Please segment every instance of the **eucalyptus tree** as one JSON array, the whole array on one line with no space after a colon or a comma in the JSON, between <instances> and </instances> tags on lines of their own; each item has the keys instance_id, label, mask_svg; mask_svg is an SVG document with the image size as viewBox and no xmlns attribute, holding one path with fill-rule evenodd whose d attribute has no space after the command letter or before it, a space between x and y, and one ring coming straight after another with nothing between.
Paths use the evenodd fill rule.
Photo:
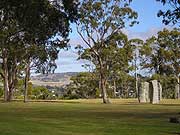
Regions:
<instances>
[{"instance_id":1,"label":"eucalyptus tree","mask_svg":"<svg viewBox=\"0 0 180 135\"><path fill-rule=\"evenodd\" d=\"M91 59L92 58L93 58L94 64L98 70L98 71L100 78L101 88L103 100L103 103L109 103L106 87L107 82L107 78L106 71L108 71L108 67L106 63L106 57L105 53L108 47L112 45L110 43L106 43L107 38L109 38L118 33L125 27L127 22L130 26L132 26L136 23L137 13L134 11L129 7L131 0L130 1L124 0L85 0L81 2L80 7L79 14L80 12L80 18L78 22L77 20L77 31L84 42L85 42L87 50L85 50L90 52Z\"/></svg>"},{"instance_id":2,"label":"eucalyptus tree","mask_svg":"<svg viewBox=\"0 0 180 135\"><path fill-rule=\"evenodd\" d=\"M102 72L105 78L105 87L109 86L109 88L112 84L114 92L114 96L115 96L116 88L116 83L121 77L122 79L122 73L128 74L131 69L130 68L129 63L132 59L133 58L132 54L133 48L130 43L126 35L121 32L122 33L116 33L112 36L107 38L104 42L104 46L105 47L101 48L101 52L97 52L100 54L102 62L104 67L102 71L98 62L97 58L89 48L87 49L83 49L85 50L80 53L80 58L83 59L85 59L90 61L94 64L96 68L95 69L97 76L100 76L101 78L101 74L100 73Z\"/></svg>"},{"instance_id":3,"label":"eucalyptus tree","mask_svg":"<svg viewBox=\"0 0 180 135\"><path fill-rule=\"evenodd\" d=\"M143 40L139 39L132 39L129 41L133 49L133 59L131 63L132 65L132 69L133 67L132 71L134 72L135 83L136 97L138 97L138 85L139 81L138 74L139 74L138 70L141 68L140 63L140 56L141 58L140 53L140 49L143 45L144 44Z\"/></svg>"},{"instance_id":4,"label":"eucalyptus tree","mask_svg":"<svg viewBox=\"0 0 180 135\"><path fill-rule=\"evenodd\" d=\"M2 62L2 70L1 74L4 79L5 94L5 101L11 100L11 94L13 90L10 83L12 79L12 85L15 81L11 78L17 78L17 71L11 72L11 70L15 70L14 66L19 65L23 66L27 69L29 62L31 58L33 62L38 63L37 67L43 67L43 72L45 66L48 65L49 68L53 67L55 59L57 59L57 55L59 51L59 49L67 45L68 39L68 34L70 30L69 26L71 21L72 22L76 20L77 4L75 0L71 1L67 0L58 1L58 0L51 1L45 0L29 0L28 2L25 0L14 1L6 0L1 0L0 3L0 47ZM35 48L40 48L40 52L30 50L34 47ZM45 63L50 63L50 64L43 64ZM28 69L26 73L30 71L28 71Z\"/></svg>"}]
</instances>

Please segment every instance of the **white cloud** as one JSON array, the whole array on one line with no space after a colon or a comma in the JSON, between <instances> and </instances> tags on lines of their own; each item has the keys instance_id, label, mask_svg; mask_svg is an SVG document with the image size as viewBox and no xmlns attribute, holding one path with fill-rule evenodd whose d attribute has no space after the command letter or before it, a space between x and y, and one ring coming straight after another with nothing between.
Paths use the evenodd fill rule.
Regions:
<instances>
[{"instance_id":1,"label":"white cloud","mask_svg":"<svg viewBox=\"0 0 180 135\"><path fill-rule=\"evenodd\" d=\"M165 27L153 27L144 32L135 32L124 29L123 30L124 33L128 35L129 39L138 38L142 39L143 40L147 40L145 39L149 38L154 35L156 36L158 32L159 31L163 30ZM168 29L172 29L172 27L166 27Z\"/></svg>"}]
</instances>

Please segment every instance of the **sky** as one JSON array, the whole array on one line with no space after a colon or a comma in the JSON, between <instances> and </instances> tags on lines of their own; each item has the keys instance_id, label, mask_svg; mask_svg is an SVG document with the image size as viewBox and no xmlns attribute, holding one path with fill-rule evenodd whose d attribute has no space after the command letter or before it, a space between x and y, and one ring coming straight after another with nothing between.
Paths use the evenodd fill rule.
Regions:
<instances>
[{"instance_id":1,"label":"sky","mask_svg":"<svg viewBox=\"0 0 180 135\"><path fill-rule=\"evenodd\" d=\"M126 28L123 30L125 34L127 34L129 38L140 38L144 40L151 36L155 34L159 31L163 29L164 27L168 27L169 28L173 26L166 26L162 24L162 18L157 17L157 13L161 8L161 10L169 8L166 6L164 6L160 3L155 0L133 0L133 2L131 4L132 9L138 12L138 18L139 24L136 25L130 28ZM72 32L69 37L70 39L71 50L70 48L68 51L61 50L59 54L59 59L55 62L57 62L57 66L56 73L65 72L77 72L85 71L87 70L82 67L83 64L88 63L87 61L79 60L80 61L77 60L78 56L78 55L73 49L76 45L81 44L81 45L84 44L80 37L78 35L75 28L75 25L71 25L72 31Z\"/></svg>"}]
</instances>

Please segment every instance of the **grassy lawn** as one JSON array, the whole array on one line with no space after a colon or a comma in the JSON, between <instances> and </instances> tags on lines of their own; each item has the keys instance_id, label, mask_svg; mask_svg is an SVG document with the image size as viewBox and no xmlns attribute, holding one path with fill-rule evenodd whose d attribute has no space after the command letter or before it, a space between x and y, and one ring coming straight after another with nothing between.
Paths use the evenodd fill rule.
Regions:
<instances>
[{"instance_id":1,"label":"grassy lawn","mask_svg":"<svg viewBox=\"0 0 180 135\"><path fill-rule=\"evenodd\" d=\"M137 101L132 99L133 100L113 100L111 104L106 105L102 104L100 100L81 100L61 101L53 103L48 102L28 103L25 104L20 102L6 103L0 103L0 135L180 135L180 124L174 124L168 122L169 117L174 116L178 116L180 111L180 101L170 100L165 100L159 105L142 104L138 104Z\"/></svg>"}]
</instances>

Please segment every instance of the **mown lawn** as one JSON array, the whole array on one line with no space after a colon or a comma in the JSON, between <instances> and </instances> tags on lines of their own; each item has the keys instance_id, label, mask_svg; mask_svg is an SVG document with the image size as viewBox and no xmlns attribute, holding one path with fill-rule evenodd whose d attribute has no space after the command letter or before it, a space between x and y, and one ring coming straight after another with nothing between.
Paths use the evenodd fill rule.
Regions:
<instances>
[{"instance_id":1,"label":"mown lawn","mask_svg":"<svg viewBox=\"0 0 180 135\"><path fill-rule=\"evenodd\" d=\"M111 104L105 105L100 103L100 100L75 100L71 101L61 101L57 103L41 102L26 103L26 104L20 102L6 103L0 102L0 135L180 135L180 124L168 123L169 117L178 116L180 111L180 101L167 100L163 101L160 105L139 104L134 100L113 100Z\"/></svg>"}]
</instances>

